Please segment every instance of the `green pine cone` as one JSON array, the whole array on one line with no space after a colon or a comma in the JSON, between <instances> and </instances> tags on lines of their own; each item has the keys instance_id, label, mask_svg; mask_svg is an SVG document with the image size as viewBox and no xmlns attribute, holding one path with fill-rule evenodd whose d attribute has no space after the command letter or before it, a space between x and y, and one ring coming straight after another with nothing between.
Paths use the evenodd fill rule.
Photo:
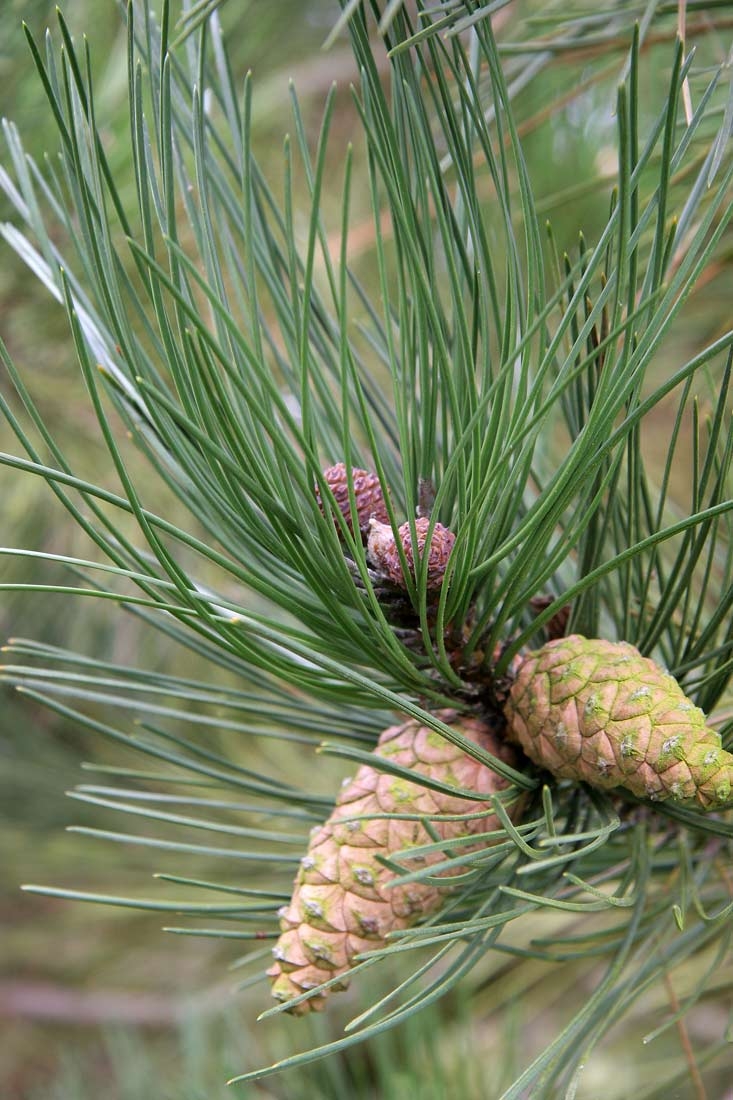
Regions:
<instances>
[{"instance_id":1,"label":"green pine cone","mask_svg":"<svg viewBox=\"0 0 733 1100\"><path fill-rule=\"evenodd\" d=\"M330 990L345 990L355 955L381 946L391 930L407 928L442 907L446 891L434 882L418 881L391 887L397 873L380 862L407 848L433 843L436 836L443 840L467 838L462 854L476 849L476 835L501 828L491 803L436 791L366 764L343 787L328 822L313 831L308 851L302 860L290 904L280 911L281 935L273 951L275 962L268 973L273 980L272 995L284 1003L332 978L344 975ZM507 781L435 732L415 721L383 730L374 753L417 774L458 788L492 794L508 787ZM442 720L455 724L463 735L506 762L515 763L516 753L499 738L494 726L477 718L457 718L454 712L443 711ZM321 1010L325 1005L327 989L289 1009L296 1015ZM383 814L422 815L431 818L432 835L421 821L388 819ZM438 851L408 864L407 869L438 863L446 857ZM522 812L520 798L506 808L514 819ZM441 819L442 815L482 814L469 820Z\"/></svg>"},{"instance_id":2,"label":"green pine cone","mask_svg":"<svg viewBox=\"0 0 733 1100\"><path fill-rule=\"evenodd\" d=\"M533 761L557 776L585 782L602 789L622 787L645 799L696 802L707 810L730 802L733 779L733 756L722 748L720 736L706 724L705 714L686 697L676 680L628 643L572 636L552 641L520 661L505 709L510 739L516 740Z\"/></svg>"}]
</instances>

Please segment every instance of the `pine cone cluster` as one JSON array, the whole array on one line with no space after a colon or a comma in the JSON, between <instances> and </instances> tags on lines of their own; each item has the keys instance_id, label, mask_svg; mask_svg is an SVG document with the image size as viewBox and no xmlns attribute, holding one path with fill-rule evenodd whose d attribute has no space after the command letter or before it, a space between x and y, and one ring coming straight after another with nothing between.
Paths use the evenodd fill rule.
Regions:
<instances>
[{"instance_id":1,"label":"pine cone cluster","mask_svg":"<svg viewBox=\"0 0 733 1100\"><path fill-rule=\"evenodd\" d=\"M381 485L376 474L361 468L351 468L355 507L361 539L368 547L369 562L381 578L397 588L406 588L398 542L401 546L408 570L416 578L417 566L410 522L406 522L399 527L396 537L388 521L388 513ZM418 562L427 554L427 590L433 594L441 588L450 554L455 542L455 534L443 525L421 515L415 521L415 528ZM323 470L323 476L349 529L353 533L348 470L343 462ZM327 514L319 489L315 486L316 499L323 514Z\"/></svg>"},{"instance_id":2,"label":"pine cone cluster","mask_svg":"<svg viewBox=\"0 0 733 1100\"><path fill-rule=\"evenodd\" d=\"M397 857L406 870L435 865L446 857L440 850L410 861L409 849L439 840L462 840L458 854L469 853L487 842L477 836L500 828L489 797L509 786L502 777L416 721L383 730L373 755L412 771L415 782L367 764L343 787L329 820L314 832L298 873L291 902L280 911L281 934L274 950L273 996L286 1003L334 978L330 989L344 989L356 957L383 944L391 932L407 928L440 909L448 893L438 873L426 880L394 885L399 873L387 864ZM442 712L440 716L495 756L514 764L515 752L508 742L516 742L533 762L560 778L581 781L602 789L624 788L639 798L695 803L707 810L730 802L733 782L733 756L723 749L719 735L707 725L704 713L687 698L677 682L630 644L575 636L554 638L537 651L516 657L509 670L508 696L490 679L473 687L487 719ZM434 594L442 587L456 535L424 515L392 531L378 478L364 469L351 470L356 515L371 567L392 591L406 588L406 574L425 569L427 592ZM341 462L323 474L350 529L352 520L347 469ZM322 990L289 1009L297 1014L323 1009L328 990ZM423 787L419 779L433 780L476 793L475 800ZM513 820L519 820L524 800L520 797L507 807ZM552 630L564 631L568 608L563 610ZM470 821L450 817L475 813Z\"/></svg>"}]
</instances>

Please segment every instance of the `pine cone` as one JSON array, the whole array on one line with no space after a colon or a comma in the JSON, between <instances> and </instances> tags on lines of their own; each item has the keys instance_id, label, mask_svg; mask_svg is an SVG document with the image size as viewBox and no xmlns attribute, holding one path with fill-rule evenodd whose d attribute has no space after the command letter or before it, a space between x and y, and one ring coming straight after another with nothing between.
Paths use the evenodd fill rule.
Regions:
<instances>
[{"instance_id":1,"label":"pine cone","mask_svg":"<svg viewBox=\"0 0 733 1100\"><path fill-rule=\"evenodd\" d=\"M345 976L333 989L346 989L348 982L346 975L356 955L382 945L390 931L407 928L440 908L446 892L433 884L414 882L391 889L389 884L397 875L377 859L434 840L420 821L376 819L344 822L345 818L392 813L430 815L466 814L485 811L485 816L469 820L431 821L440 839L468 838L500 827L490 803L446 795L364 764L353 779L345 783L329 821L314 831L307 855L302 859L291 903L280 912L281 935L273 952L276 962L268 972L273 979L273 997L285 1002L340 974ZM478 792L498 792L508 786L507 781L457 748L440 735L415 721L383 730L374 753L426 777ZM441 719L454 722L462 734L507 762L513 763L516 753L496 736L501 718L492 725L478 719L457 718L453 712L442 712ZM328 989L292 1007L297 1015L324 1008ZM408 864L408 869L438 863L445 857L438 853ZM507 811L517 817L521 808L518 800ZM466 853L482 845L466 843Z\"/></svg>"},{"instance_id":2,"label":"pine cone","mask_svg":"<svg viewBox=\"0 0 733 1100\"><path fill-rule=\"evenodd\" d=\"M390 527L379 522L373 522L369 534L368 547L371 563L393 584L405 588L400 559L395 538ZM427 590L435 592L442 586L447 563L455 542L456 535L443 525L436 522L433 527L428 550L427 577ZM407 521L397 530L410 571L415 575L415 558L410 525ZM423 559L431 520L427 517L420 517L415 520L419 560Z\"/></svg>"},{"instance_id":3,"label":"pine cone","mask_svg":"<svg viewBox=\"0 0 733 1100\"><path fill-rule=\"evenodd\" d=\"M366 542L371 518L375 517L379 522L387 523L388 515L379 479L375 473L359 468L351 469L359 528L363 541ZM339 463L323 471L324 478L335 498L337 506L346 520L349 530L353 533L349 495L347 466L343 463ZM326 515L318 486L315 491L319 506L322 512Z\"/></svg>"},{"instance_id":4,"label":"pine cone","mask_svg":"<svg viewBox=\"0 0 733 1100\"><path fill-rule=\"evenodd\" d=\"M730 800L733 777L733 756L722 748L720 736L706 724L704 713L686 697L678 683L632 645L574 636L549 642L520 663L505 709L508 722L507 735L519 742L529 758L557 776L582 781L603 789L624 787L638 797L699 803L705 809L722 805Z\"/></svg>"}]
</instances>

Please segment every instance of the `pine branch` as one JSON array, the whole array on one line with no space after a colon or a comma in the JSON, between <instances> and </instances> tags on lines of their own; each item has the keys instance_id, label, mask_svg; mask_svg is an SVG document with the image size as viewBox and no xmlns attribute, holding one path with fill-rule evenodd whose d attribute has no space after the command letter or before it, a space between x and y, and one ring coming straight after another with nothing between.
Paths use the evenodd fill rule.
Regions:
<instances>
[{"instance_id":1,"label":"pine branch","mask_svg":"<svg viewBox=\"0 0 733 1100\"><path fill-rule=\"evenodd\" d=\"M192 891L182 902L31 886L57 897L181 913L207 924L170 927L171 933L253 941L247 959L258 972L264 958L256 941L278 936L278 910L307 843L306 828L331 814L332 829L371 821L410 839L374 858L393 892L445 890L444 904L349 958L350 973L395 969L394 988L351 1021L344 1037L236 1078L255 1079L351 1047L413 1017L499 953L521 960L604 962L605 972L588 1001L504 1090L502 1100L574 1090L580 1066L616 1020L671 967L728 945L731 886L721 862L733 828L725 816L555 780L504 751L507 689L528 649L567 629L635 645L671 669L693 701L710 712L727 697L733 672L730 389L733 331L719 332L694 352L679 341L693 295L719 260L731 219L730 101L725 64L699 65L673 37L677 5L619 4L611 15L544 6L521 24L505 3L419 6L415 23L401 2L369 6L389 56L389 87L376 60L374 30L363 5L346 3L333 35L347 31L361 81L351 94L358 138L339 149L336 90L329 91L314 135L292 90L292 134L282 145L280 192L257 157L251 78L236 86L214 0L201 0L173 27L168 3L158 24L148 7L128 5L129 134L135 193L123 192L108 161L88 55L59 14L60 47L29 44L59 135L59 160L36 165L12 123L3 125L10 160L0 184L17 217L1 234L62 308L111 468L95 483L80 475L45 421L31 380L1 351L14 396L0 402L21 454L0 457L16 473L41 478L90 541L89 557L7 548L1 552L64 572L0 588L74 595L124 611L209 666L198 678L129 667L25 640L11 642L1 678L63 718L116 744L126 761L73 793L75 801L126 816L131 831L76 829L109 842L169 852L196 865L166 879ZM603 178L579 185L601 191L607 215L595 238L580 235L577 254L564 251L540 212L561 206L563 193L539 199L523 140L572 96L569 60L603 62L588 85L600 96L607 76L621 74L615 100L617 169L612 192ZM281 750L286 744L346 758L409 807L338 818L342 804ZM491 773L500 788L476 790L373 749L396 717ZM361 530L357 474L366 469L385 511L380 536L395 546L391 573L376 551L374 512ZM371 276L350 251L360 165L374 246ZM483 804L467 813L411 809L412 789ZM658 104L641 93L648 50L664 49L665 90ZM343 981L341 972L266 1014L303 1009ZM645 455L665 415L672 426L661 471ZM165 492L159 509L129 455L135 446ZM438 531L456 540L437 566L419 543L418 523L427 547ZM527 933L551 912L566 921L555 939ZM550 100L538 117L523 95L546 80ZM492 723L499 742L468 736L469 722ZM326 197L338 157L339 210L333 218ZM233 882L209 878L209 861L230 861ZM693 3L687 5L687 42L704 32ZM692 435L690 466L678 475L685 434ZM449 822L467 825L457 838L440 831ZM198 902L199 892L243 896Z\"/></svg>"}]
</instances>

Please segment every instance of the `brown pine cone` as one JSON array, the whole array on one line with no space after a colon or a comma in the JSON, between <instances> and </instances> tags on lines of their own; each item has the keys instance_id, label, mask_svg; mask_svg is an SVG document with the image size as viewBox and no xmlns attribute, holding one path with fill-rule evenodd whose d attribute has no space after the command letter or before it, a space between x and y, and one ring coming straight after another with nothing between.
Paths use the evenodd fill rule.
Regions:
<instances>
[{"instance_id":1,"label":"brown pine cone","mask_svg":"<svg viewBox=\"0 0 733 1100\"><path fill-rule=\"evenodd\" d=\"M391 583L404 588L405 584L397 544L392 531L388 525L373 521L369 535L368 549L371 562ZM428 546L427 579L427 590L437 592L442 586L448 560L455 542L456 535L443 525L435 522ZM408 567L414 577L416 572L414 550L409 522L405 522L398 530ZM424 556L431 522L426 516L415 520L418 557L420 562Z\"/></svg>"},{"instance_id":2,"label":"brown pine cone","mask_svg":"<svg viewBox=\"0 0 733 1100\"><path fill-rule=\"evenodd\" d=\"M352 476L356 509L360 534L365 543L369 530L370 519L373 517L380 522L387 523L388 515L379 479L375 473L359 468L352 468L351 472ZM353 533L348 484L348 474L346 465L341 462L323 471L323 476L335 498L337 506L344 517L351 532ZM326 514L319 490L316 485L315 490L317 500L322 513Z\"/></svg>"}]
</instances>

